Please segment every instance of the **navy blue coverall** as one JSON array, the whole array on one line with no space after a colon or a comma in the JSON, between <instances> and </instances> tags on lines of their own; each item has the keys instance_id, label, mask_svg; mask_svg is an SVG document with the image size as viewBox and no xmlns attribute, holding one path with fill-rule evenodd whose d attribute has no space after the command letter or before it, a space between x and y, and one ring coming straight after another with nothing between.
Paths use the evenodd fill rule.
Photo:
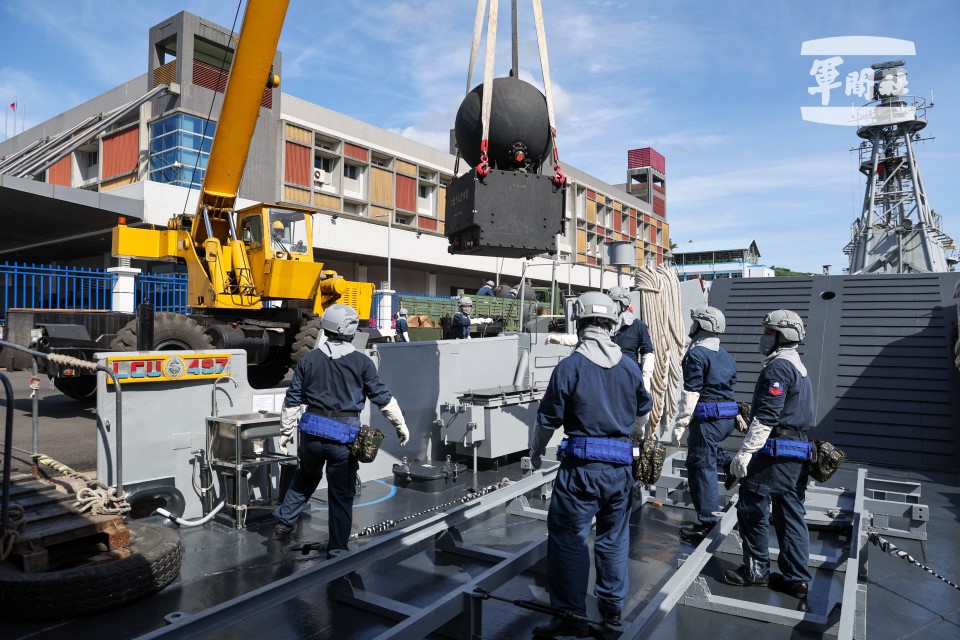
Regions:
<instances>
[{"instance_id":1,"label":"navy blue coverall","mask_svg":"<svg viewBox=\"0 0 960 640\"><path fill-rule=\"evenodd\" d=\"M725 418L698 418L695 413L689 425L688 448L685 466L688 472L688 482L694 507L701 524L714 524L719 520L714 514L719 508L717 470L731 455L720 447L720 443L730 435L735 427L735 417ZM733 401L736 382L736 362L722 347L715 351L702 346L693 346L685 355L682 362L685 390L701 394L697 404Z\"/></svg>"},{"instance_id":2,"label":"navy blue coverall","mask_svg":"<svg viewBox=\"0 0 960 640\"><path fill-rule=\"evenodd\" d=\"M630 325L623 326L620 331L611 337L612 341L619 346L624 355L633 360L638 362L641 356L650 353L654 351L649 329L647 325L639 319L635 319Z\"/></svg>"},{"instance_id":3,"label":"navy blue coverall","mask_svg":"<svg viewBox=\"0 0 960 640\"><path fill-rule=\"evenodd\" d=\"M453 339L465 339L469 337L470 329L470 317L466 314L459 310L453 315L451 326L451 334Z\"/></svg>"},{"instance_id":4,"label":"navy blue coverall","mask_svg":"<svg viewBox=\"0 0 960 640\"><path fill-rule=\"evenodd\" d=\"M741 480L737 507L739 528L743 542L743 557L746 570L753 581L760 578L769 570L768 540L769 514L772 501L772 517L779 544L778 567L787 581L810 581L812 577L808 566L809 554L809 536L803 503L807 481L806 463L801 460L768 456L759 452L751 459L746 477ZM814 401L810 376L802 376L795 366L785 358L774 358L762 369L754 391L751 418L772 429L769 438L808 442L807 432L814 421Z\"/></svg>"},{"instance_id":5,"label":"navy blue coverall","mask_svg":"<svg viewBox=\"0 0 960 640\"><path fill-rule=\"evenodd\" d=\"M633 484L631 464L583 460L571 455L564 455L557 474L548 513L548 578L552 606L585 616L589 569L589 538L592 520L596 516L596 530L594 544L596 577L595 594L602 612L620 613L628 588L626 563L629 549L629 521ZM552 431L562 426L567 437L596 436L631 442L634 418L650 411L652 399L643 386L641 372L637 362L624 357L610 369L598 366L579 353L575 352L559 363L552 374L538 412L537 427Z\"/></svg>"},{"instance_id":6,"label":"navy blue coverall","mask_svg":"<svg viewBox=\"0 0 960 640\"><path fill-rule=\"evenodd\" d=\"M354 427L360 428L360 414L366 399L379 406L389 403L393 396L380 379L372 360L365 354L355 351L334 360L320 349L314 349L298 362L284 401L285 406L290 407L306 404L308 411ZM300 429L298 438L300 463L283 502L273 513L278 520L290 526L295 525L309 498L316 490L323 476L324 464L328 475L329 533L328 550L346 550L352 524L352 510L356 489L355 479L359 463L350 453L350 445L310 434Z\"/></svg>"},{"instance_id":7,"label":"navy blue coverall","mask_svg":"<svg viewBox=\"0 0 960 640\"><path fill-rule=\"evenodd\" d=\"M396 332L396 342L406 342L405 333L409 331L408 324L406 318L402 317L397 317L395 328Z\"/></svg>"}]
</instances>

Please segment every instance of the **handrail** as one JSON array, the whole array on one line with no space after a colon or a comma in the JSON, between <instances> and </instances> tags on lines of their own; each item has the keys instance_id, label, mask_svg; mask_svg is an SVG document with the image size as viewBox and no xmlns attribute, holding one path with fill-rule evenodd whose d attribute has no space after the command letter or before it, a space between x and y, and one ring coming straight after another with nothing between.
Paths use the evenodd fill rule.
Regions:
<instances>
[{"instance_id":1,"label":"handrail","mask_svg":"<svg viewBox=\"0 0 960 640\"><path fill-rule=\"evenodd\" d=\"M113 371L103 365L60 354L48 354L30 349L5 340L0 340L0 347L6 347L26 353L36 358L43 358L61 364L89 369L103 372L112 380L115 391L116 417L116 476L115 493L120 500L124 497L122 478L122 406L121 387ZM12 391L10 391L7 408L10 423L4 444L4 506L9 494L8 490L9 466L8 459L12 446ZM5 384L10 385L4 375ZM4 519L7 513L4 509Z\"/></svg>"}]
</instances>

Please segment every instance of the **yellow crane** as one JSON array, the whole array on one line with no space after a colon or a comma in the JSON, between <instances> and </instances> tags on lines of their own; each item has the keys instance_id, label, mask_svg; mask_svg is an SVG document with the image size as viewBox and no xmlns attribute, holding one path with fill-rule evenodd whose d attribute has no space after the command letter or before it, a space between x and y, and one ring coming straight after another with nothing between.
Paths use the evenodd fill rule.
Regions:
<instances>
[{"instance_id":1,"label":"yellow crane","mask_svg":"<svg viewBox=\"0 0 960 640\"><path fill-rule=\"evenodd\" d=\"M289 0L248 0L196 213L173 216L165 229L135 228L121 225L113 230L112 253L118 257L174 261L187 266L189 305L195 310L193 314L156 313L153 349L243 348L248 352L251 385L262 387L273 386L283 378L290 364L312 348L319 332L318 316L329 305L343 302L356 308L362 321L369 319L374 286L369 283L349 282L314 259L312 215L309 211L277 205L258 204L235 212L234 205L258 117L264 86L275 88L280 82L272 67ZM130 351L137 347L135 320L121 330L111 348ZM280 300L280 307L263 303Z\"/></svg>"}]
</instances>

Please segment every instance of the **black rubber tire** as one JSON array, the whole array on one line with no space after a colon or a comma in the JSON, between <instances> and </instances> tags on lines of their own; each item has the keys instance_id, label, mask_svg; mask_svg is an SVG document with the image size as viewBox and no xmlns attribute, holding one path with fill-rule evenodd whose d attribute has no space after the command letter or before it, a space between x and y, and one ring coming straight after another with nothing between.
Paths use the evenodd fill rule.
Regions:
<instances>
[{"instance_id":1,"label":"black rubber tire","mask_svg":"<svg viewBox=\"0 0 960 640\"><path fill-rule=\"evenodd\" d=\"M97 380L96 375L80 375L82 376L63 378L54 378L53 381L55 388L65 395L73 399L81 402L93 404L96 400Z\"/></svg>"},{"instance_id":2,"label":"black rubber tire","mask_svg":"<svg viewBox=\"0 0 960 640\"><path fill-rule=\"evenodd\" d=\"M247 373L248 382L254 389L267 389L276 387L284 378L291 366L291 350L289 346L277 350L276 354L266 362L256 365L248 366Z\"/></svg>"},{"instance_id":3,"label":"black rubber tire","mask_svg":"<svg viewBox=\"0 0 960 640\"><path fill-rule=\"evenodd\" d=\"M295 338L292 349L292 354L291 359L294 365L304 356L311 352L316 344L321 331L320 320L319 316L311 316L301 323L301 327Z\"/></svg>"},{"instance_id":4,"label":"black rubber tire","mask_svg":"<svg viewBox=\"0 0 960 640\"><path fill-rule=\"evenodd\" d=\"M158 592L173 581L179 574L182 558L179 532L159 525L133 522L128 525L131 535L130 549L133 553L129 557L102 564L41 573L23 573L8 564L0 565L0 620L40 620L45 621L81 616L120 606Z\"/></svg>"},{"instance_id":5,"label":"black rubber tire","mask_svg":"<svg viewBox=\"0 0 960 640\"><path fill-rule=\"evenodd\" d=\"M187 315L169 312L160 312L155 314L154 323L154 338L152 350L202 350L214 348L212 340L198 323ZM133 320L123 327L117 334L111 343L110 350L125 351L137 351L137 320Z\"/></svg>"}]
</instances>

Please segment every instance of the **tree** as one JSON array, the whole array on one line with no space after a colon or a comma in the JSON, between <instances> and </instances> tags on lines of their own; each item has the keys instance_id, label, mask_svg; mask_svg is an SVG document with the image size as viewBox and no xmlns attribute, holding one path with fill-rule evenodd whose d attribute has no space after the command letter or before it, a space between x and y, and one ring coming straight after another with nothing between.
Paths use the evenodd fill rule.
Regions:
<instances>
[{"instance_id":1,"label":"tree","mask_svg":"<svg viewBox=\"0 0 960 640\"><path fill-rule=\"evenodd\" d=\"M774 270L775 276L779 277L800 276L810 276L815 274L808 272L802 272L794 271L788 268L778 267L770 265L773 270Z\"/></svg>"}]
</instances>

